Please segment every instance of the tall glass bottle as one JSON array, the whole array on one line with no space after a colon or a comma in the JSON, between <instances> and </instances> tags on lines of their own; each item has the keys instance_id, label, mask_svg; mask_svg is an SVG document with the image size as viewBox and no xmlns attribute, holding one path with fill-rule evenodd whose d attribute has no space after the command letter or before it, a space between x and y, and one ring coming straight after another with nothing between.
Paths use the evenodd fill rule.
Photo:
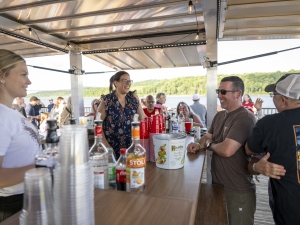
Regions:
<instances>
[{"instance_id":1,"label":"tall glass bottle","mask_svg":"<svg viewBox=\"0 0 300 225\"><path fill-rule=\"evenodd\" d=\"M108 175L109 185L109 189L114 190L116 190L116 161L114 155L113 149L111 147L106 149L108 149Z\"/></svg>"},{"instance_id":2,"label":"tall glass bottle","mask_svg":"<svg viewBox=\"0 0 300 225\"><path fill-rule=\"evenodd\" d=\"M178 131L180 132L184 132L184 125L185 127L184 122L185 118L183 114L183 108L181 105L179 109L178 120Z\"/></svg>"},{"instance_id":3,"label":"tall glass bottle","mask_svg":"<svg viewBox=\"0 0 300 225\"><path fill-rule=\"evenodd\" d=\"M132 142L131 146L127 149L126 154L126 192L140 193L144 193L145 191L145 178L146 156L146 151L140 144L140 124L138 121L138 114L135 114L134 119L132 123Z\"/></svg>"},{"instance_id":4,"label":"tall glass bottle","mask_svg":"<svg viewBox=\"0 0 300 225\"><path fill-rule=\"evenodd\" d=\"M45 142L46 144L46 148L37 155L35 157L35 163L36 167L46 167L50 169L50 171L52 178L52 182L53 180L53 171L55 167L57 161L58 153L58 146L59 138L57 134L57 121L55 120L47 120L48 128L47 134Z\"/></svg>"},{"instance_id":5,"label":"tall glass bottle","mask_svg":"<svg viewBox=\"0 0 300 225\"><path fill-rule=\"evenodd\" d=\"M95 140L93 146L90 148L89 153L90 161L93 169L94 179L94 188L104 189L108 189L109 188L108 175L108 151L104 144L102 142L102 121L100 120L96 120L95 123L94 134L96 135L94 136Z\"/></svg>"}]
</instances>

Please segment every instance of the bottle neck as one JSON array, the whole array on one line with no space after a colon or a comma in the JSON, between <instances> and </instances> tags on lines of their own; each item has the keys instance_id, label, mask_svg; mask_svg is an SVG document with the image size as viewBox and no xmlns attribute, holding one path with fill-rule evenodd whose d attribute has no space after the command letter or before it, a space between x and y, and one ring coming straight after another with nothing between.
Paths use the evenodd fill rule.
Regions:
<instances>
[{"instance_id":1,"label":"bottle neck","mask_svg":"<svg viewBox=\"0 0 300 225\"><path fill-rule=\"evenodd\" d=\"M138 138L132 138L132 142L135 144L140 144L140 138L136 139Z\"/></svg>"},{"instance_id":2,"label":"bottle neck","mask_svg":"<svg viewBox=\"0 0 300 225\"><path fill-rule=\"evenodd\" d=\"M102 142L102 135L96 135L98 136L94 136L94 141L95 139L94 143L97 143Z\"/></svg>"}]
</instances>

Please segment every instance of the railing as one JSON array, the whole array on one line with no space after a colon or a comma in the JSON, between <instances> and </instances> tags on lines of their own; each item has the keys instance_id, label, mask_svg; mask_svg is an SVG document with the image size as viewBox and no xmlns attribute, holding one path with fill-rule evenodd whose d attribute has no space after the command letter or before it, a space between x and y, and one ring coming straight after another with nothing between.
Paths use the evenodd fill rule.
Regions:
<instances>
[{"instance_id":1,"label":"railing","mask_svg":"<svg viewBox=\"0 0 300 225\"><path fill-rule=\"evenodd\" d=\"M274 114L278 112L276 108L263 108L262 111L263 109L263 114L265 115ZM84 107L84 114L85 116L89 114L91 110L91 107Z\"/></svg>"},{"instance_id":2,"label":"railing","mask_svg":"<svg viewBox=\"0 0 300 225\"><path fill-rule=\"evenodd\" d=\"M264 116L265 115L266 115L278 113L277 109L275 108L262 108Z\"/></svg>"}]
</instances>

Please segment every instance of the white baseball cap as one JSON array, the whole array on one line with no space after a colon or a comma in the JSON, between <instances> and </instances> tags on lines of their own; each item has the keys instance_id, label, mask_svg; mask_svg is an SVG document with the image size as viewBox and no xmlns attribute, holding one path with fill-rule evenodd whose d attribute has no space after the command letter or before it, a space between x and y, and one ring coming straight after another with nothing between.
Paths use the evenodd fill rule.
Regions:
<instances>
[{"instance_id":1,"label":"white baseball cap","mask_svg":"<svg viewBox=\"0 0 300 225\"><path fill-rule=\"evenodd\" d=\"M295 74L286 74L279 79L275 84L271 84L267 86L266 85L265 91L270 92L276 91L280 94L286 97L293 99L300 99L300 74Z\"/></svg>"},{"instance_id":2,"label":"white baseball cap","mask_svg":"<svg viewBox=\"0 0 300 225\"><path fill-rule=\"evenodd\" d=\"M197 94L195 94L192 96L192 100L199 100L200 98L201 97Z\"/></svg>"}]
</instances>

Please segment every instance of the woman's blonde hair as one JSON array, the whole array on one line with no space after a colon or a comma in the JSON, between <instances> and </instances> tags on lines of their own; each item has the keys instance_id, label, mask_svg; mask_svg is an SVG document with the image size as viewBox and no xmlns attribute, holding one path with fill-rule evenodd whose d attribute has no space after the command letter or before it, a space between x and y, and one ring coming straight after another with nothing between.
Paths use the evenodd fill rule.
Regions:
<instances>
[{"instance_id":1,"label":"woman's blonde hair","mask_svg":"<svg viewBox=\"0 0 300 225\"><path fill-rule=\"evenodd\" d=\"M10 51L4 49L0 49L0 74L1 72L3 73L2 75L3 77L8 75L11 69L14 68L17 63L21 62L25 62L25 61L21 56Z\"/></svg>"},{"instance_id":2,"label":"woman's blonde hair","mask_svg":"<svg viewBox=\"0 0 300 225\"><path fill-rule=\"evenodd\" d=\"M59 96L58 98L57 96L56 102L54 106L54 108L58 108L60 103L59 100L64 100L64 98Z\"/></svg>"},{"instance_id":3,"label":"woman's blonde hair","mask_svg":"<svg viewBox=\"0 0 300 225\"><path fill-rule=\"evenodd\" d=\"M45 120L49 118L49 113L43 112L45 113L41 113L41 119L40 123L41 123Z\"/></svg>"}]
</instances>

